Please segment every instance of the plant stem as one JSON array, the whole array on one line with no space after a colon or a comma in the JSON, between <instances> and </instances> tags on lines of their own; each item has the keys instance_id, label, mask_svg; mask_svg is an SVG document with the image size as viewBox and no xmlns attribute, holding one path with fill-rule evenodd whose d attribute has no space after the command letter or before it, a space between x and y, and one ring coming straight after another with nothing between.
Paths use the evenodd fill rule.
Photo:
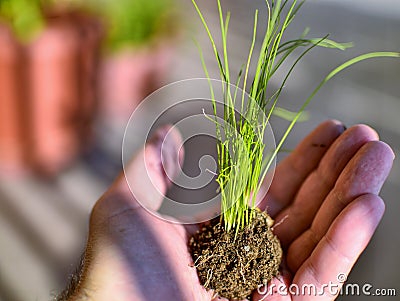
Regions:
<instances>
[{"instance_id":1,"label":"plant stem","mask_svg":"<svg viewBox=\"0 0 400 301\"><path fill-rule=\"evenodd\" d=\"M234 87L231 82L227 41L230 13L224 16L220 0L216 0L218 8L223 53L222 60L211 31L195 0L191 0L209 37L217 63L222 81L222 85L224 101L224 122L218 122L215 95L209 74L200 48L201 63L208 78L213 106L218 141L217 145L218 163L219 170L217 179L221 194L221 218L227 232L232 230L237 233L251 222L252 216L250 209L254 209L258 192L277 155L295 124L300 121L307 106L323 86L338 73L354 64L367 59L382 57L400 57L398 52L375 52L362 55L348 61L336 68L326 76L305 101L295 114L277 106L281 94L288 79L300 60L315 47L333 48L343 50L353 45L349 43L339 43L328 39L328 37L307 39L308 29L296 40L283 41L284 33L292 22L305 1L292 0L286 14L283 13L290 0L266 1L268 12L266 28L249 94L246 95L251 62L257 36L258 16L258 9L254 15L253 33L245 68L241 98L237 100L238 87L242 74L240 70ZM264 143L264 133L268 125L270 118L274 113L291 121L273 153L265 159L264 154L266 147ZM276 72L283 64L299 47L304 49L297 57L289 69L278 90L270 97L266 97L269 82ZM235 111L236 103L240 104L240 112ZM231 91L232 85L236 91ZM247 104L244 103L247 95ZM240 119L236 118L238 112Z\"/></svg>"}]
</instances>

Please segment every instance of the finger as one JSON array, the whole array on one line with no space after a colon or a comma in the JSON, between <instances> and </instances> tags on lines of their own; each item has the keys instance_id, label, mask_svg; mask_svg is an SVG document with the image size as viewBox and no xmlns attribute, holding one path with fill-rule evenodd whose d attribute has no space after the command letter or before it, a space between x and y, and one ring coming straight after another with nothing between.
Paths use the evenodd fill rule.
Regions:
<instances>
[{"instance_id":1,"label":"finger","mask_svg":"<svg viewBox=\"0 0 400 301\"><path fill-rule=\"evenodd\" d=\"M300 288L311 284L315 285L318 296L311 295L294 297L293 300L333 300L339 291L342 285L342 278L346 278L352 267L363 250L365 249L382 217L384 212L384 203L378 196L371 194L361 196L347 207L336 219L327 233L319 243L311 255L300 268L296 274L293 282ZM322 286L331 283L336 286L331 289Z\"/></svg>"},{"instance_id":2,"label":"finger","mask_svg":"<svg viewBox=\"0 0 400 301\"><path fill-rule=\"evenodd\" d=\"M288 263L292 271L295 271L309 256L321 238L325 235L331 224L336 217L348 204L361 195L366 194L378 194L391 168L394 156L392 150L383 142L374 141L365 144L348 164L340 176L335 187L322 205L315 218L310 228L299 237L289 248Z\"/></svg>"},{"instance_id":3,"label":"finger","mask_svg":"<svg viewBox=\"0 0 400 301\"><path fill-rule=\"evenodd\" d=\"M179 170L184 158L184 154L181 137L178 130L168 125L158 129L149 141L134 157L117 179L111 187L105 194L95 207L106 207L108 212L122 211L129 207L130 209L145 205L146 209L156 210L160 207L168 187L171 183L171 179L167 175L172 175Z\"/></svg>"},{"instance_id":4,"label":"finger","mask_svg":"<svg viewBox=\"0 0 400 301\"><path fill-rule=\"evenodd\" d=\"M170 126L164 126L156 131L154 135L141 152L138 153L125 169L125 174L126 182L130 187L130 189L137 201L149 209L158 210L166 193L167 189L171 183L171 178L180 168L183 158L183 148L181 148L181 137L178 131Z\"/></svg>"},{"instance_id":5,"label":"finger","mask_svg":"<svg viewBox=\"0 0 400 301\"><path fill-rule=\"evenodd\" d=\"M344 130L344 126L339 121L332 120L324 122L320 125L300 143L296 149L283 161L276 168L274 179L267 195L261 202L259 206L262 210L267 209L269 214L273 217L281 210L285 207L290 204L299 188L310 172L314 170L329 147Z\"/></svg>"},{"instance_id":6,"label":"finger","mask_svg":"<svg viewBox=\"0 0 400 301\"><path fill-rule=\"evenodd\" d=\"M326 197L333 188L338 178L343 170L351 159L364 144L370 141L376 140L379 138L376 132L368 126L362 125L358 125L352 127L344 132L332 145L325 154L317 168L307 177L295 198L294 203L282 211L276 218L277 222L285 218L285 220L275 231L284 247L288 246L296 238L307 229L309 228L319 208Z\"/></svg>"}]
</instances>

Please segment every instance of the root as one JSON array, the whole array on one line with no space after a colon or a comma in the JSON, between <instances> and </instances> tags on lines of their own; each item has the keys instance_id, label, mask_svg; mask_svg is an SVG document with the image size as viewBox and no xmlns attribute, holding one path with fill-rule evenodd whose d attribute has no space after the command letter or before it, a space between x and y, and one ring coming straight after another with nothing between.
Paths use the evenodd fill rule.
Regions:
<instances>
[{"instance_id":1,"label":"root","mask_svg":"<svg viewBox=\"0 0 400 301\"><path fill-rule=\"evenodd\" d=\"M236 250L237 255L239 260L240 268L240 273L243 279L244 283L246 283L246 280L245 275L243 271L243 266L241 258L239 255L238 251Z\"/></svg>"},{"instance_id":2,"label":"root","mask_svg":"<svg viewBox=\"0 0 400 301\"><path fill-rule=\"evenodd\" d=\"M223 257L223 255L220 255L215 254L211 255L205 259L203 260L198 264L196 264L198 260L203 256L201 255L196 259L194 263L194 267L196 267L196 268L201 265L203 264L212 258L216 256L219 257Z\"/></svg>"},{"instance_id":3,"label":"root","mask_svg":"<svg viewBox=\"0 0 400 301\"><path fill-rule=\"evenodd\" d=\"M204 284L204 287L208 287L208 286L210 282L212 277L213 271L214 270L210 269L207 271L207 280Z\"/></svg>"},{"instance_id":4,"label":"root","mask_svg":"<svg viewBox=\"0 0 400 301\"><path fill-rule=\"evenodd\" d=\"M273 231L285 221L289 216L290 215L285 215L283 218L272 227L271 228L272 232Z\"/></svg>"}]
</instances>

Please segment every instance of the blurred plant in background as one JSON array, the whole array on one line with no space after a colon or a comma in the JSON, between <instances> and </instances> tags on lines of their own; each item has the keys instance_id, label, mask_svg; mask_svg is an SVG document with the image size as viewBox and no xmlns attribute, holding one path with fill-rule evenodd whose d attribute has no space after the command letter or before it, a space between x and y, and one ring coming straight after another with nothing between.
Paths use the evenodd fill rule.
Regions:
<instances>
[{"instance_id":1,"label":"blurred plant in background","mask_svg":"<svg viewBox=\"0 0 400 301\"><path fill-rule=\"evenodd\" d=\"M177 5L174 0L121 0L117 1L107 0L91 1L97 3L102 2L102 5L97 6L100 14L104 16L104 19L107 25L107 31L106 46L109 50L114 52L126 48L132 48L147 47L159 44L164 40L168 40L179 32L179 13Z\"/></svg>"},{"instance_id":2,"label":"blurred plant in background","mask_svg":"<svg viewBox=\"0 0 400 301\"><path fill-rule=\"evenodd\" d=\"M175 0L91 0L86 4L91 6L93 11L102 17L106 30L106 35L103 46L105 57L101 65L99 82L100 104L101 111L110 126L117 130L125 127L127 120L134 109L142 99L162 85L169 68L172 55L174 42L179 35L181 26L181 19L178 5Z\"/></svg>"},{"instance_id":3,"label":"blurred plant in background","mask_svg":"<svg viewBox=\"0 0 400 301\"><path fill-rule=\"evenodd\" d=\"M0 16L12 27L14 34L18 37L20 41L26 42L32 39L34 35L41 31L45 25L45 21L42 10L43 0L0 0Z\"/></svg>"}]
</instances>

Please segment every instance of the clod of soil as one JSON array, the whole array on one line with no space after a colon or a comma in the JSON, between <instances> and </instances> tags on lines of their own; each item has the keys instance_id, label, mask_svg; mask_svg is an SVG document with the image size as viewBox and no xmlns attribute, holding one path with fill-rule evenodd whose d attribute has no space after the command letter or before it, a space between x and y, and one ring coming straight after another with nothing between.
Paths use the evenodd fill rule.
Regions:
<instances>
[{"instance_id":1,"label":"clod of soil","mask_svg":"<svg viewBox=\"0 0 400 301\"><path fill-rule=\"evenodd\" d=\"M219 296L231 299L242 299L249 298L253 290L257 289L259 285L267 282L277 275L282 256L282 250L278 238L272 233L271 226L271 218L266 213L256 209L252 223L238 233L235 239L235 231L226 232L223 226L218 219L213 221L208 225L203 226L189 241L189 246L200 281L205 288L214 290Z\"/></svg>"}]
</instances>

